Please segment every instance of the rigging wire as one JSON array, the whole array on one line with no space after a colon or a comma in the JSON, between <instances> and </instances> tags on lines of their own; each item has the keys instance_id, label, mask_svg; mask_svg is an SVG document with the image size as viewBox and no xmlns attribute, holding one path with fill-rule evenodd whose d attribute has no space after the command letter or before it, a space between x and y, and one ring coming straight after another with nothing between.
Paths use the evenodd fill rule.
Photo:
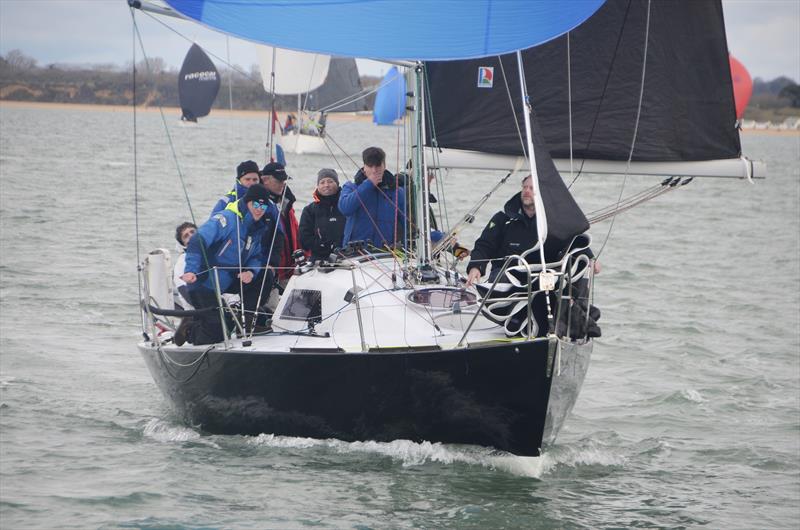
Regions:
<instances>
[{"instance_id":1,"label":"rigging wire","mask_svg":"<svg viewBox=\"0 0 800 530\"><path fill-rule=\"evenodd\" d=\"M174 143L170 134L163 108L159 103L158 105L159 112L171 153L181 185L192 222L197 225L196 219L188 193L185 180L177 155ZM152 73L142 38L133 8L131 10L134 39L134 56L137 39L139 44L148 73ZM204 243L200 241L200 250L207 270L211 268ZM137 222L137 258L139 254L139 227ZM138 179L137 181L137 197L135 201L136 213L138 220ZM134 158L138 159L138 153L136 150L136 143L134 140ZM134 60L133 68L135 75L136 69L136 64ZM134 118L135 116L135 99L134 101Z\"/></svg>"},{"instance_id":2,"label":"rigging wire","mask_svg":"<svg viewBox=\"0 0 800 530\"><path fill-rule=\"evenodd\" d=\"M635 148L636 141L640 121L646 75L647 54L648 50L650 22L651 4L651 0L648 0L647 5L643 56L641 78L639 97L636 118L626 168L617 203L617 208L619 206L628 176L630 172L630 166ZM611 218L611 222L604 241L595 258L600 257L609 239L615 223L617 211Z\"/></svg>"},{"instance_id":3,"label":"rigging wire","mask_svg":"<svg viewBox=\"0 0 800 530\"><path fill-rule=\"evenodd\" d=\"M163 108L160 104L158 106L160 115L173 159L175 164L190 214L193 223L197 225L196 220L188 193L185 180L177 155L174 143L170 134ZM150 65L138 26L134 18L134 30L138 40L148 72L151 72Z\"/></svg>"},{"instance_id":4,"label":"rigging wire","mask_svg":"<svg viewBox=\"0 0 800 530\"><path fill-rule=\"evenodd\" d=\"M232 88L233 74L233 70L229 68L228 71L228 81L229 103L229 110L232 117L233 114ZM226 34L226 52L227 64L230 64L230 53L229 38Z\"/></svg>"},{"instance_id":5,"label":"rigging wire","mask_svg":"<svg viewBox=\"0 0 800 530\"><path fill-rule=\"evenodd\" d=\"M512 113L514 117L514 122L520 142L524 159L528 157L526 143L520 128L518 119L514 105L513 99L501 56L498 56L500 67L504 82L505 87ZM522 112L526 112L524 108Z\"/></svg>"},{"instance_id":6,"label":"rigging wire","mask_svg":"<svg viewBox=\"0 0 800 530\"><path fill-rule=\"evenodd\" d=\"M584 150L587 151L592 142L594 133L598 122L601 108L605 99L606 93L610 82L611 76L621 42L623 33L633 0L629 0L617 38L617 40L604 84L598 103L594 118L589 133ZM576 175L567 187L569 190L582 174L586 160L585 153ZM649 30L649 11L650 5L648 0L648 32Z\"/></svg>"},{"instance_id":7,"label":"rigging wire","mask_svg":"<svg viewBox=\"0 0 800 530\"><path fill-rule=\"evenodd\" d=\"M136 107L136 35L135 30L132 33L132 75L133 127L134 181L134 215L135 221L136 243L137 269L141 272L142 259L141 261L139 214L138 170L137 118ZM142 300L142 287L140 278L137 278L138 300ZM142 330L146 329L146 321L145 314L142 310L141 314L142 324ZM132 7L130 10L135 28L135 13Z\"/></svg>"},{"instance_id":8,"label":"rigging wire","mask_svg":"<svg viewBox=\"0 0 800 530\"><path fill-rule=\"evenodd\" d=\"M436 195L439 218L444 221L441 227L437 226L438 230L444 229L443 234L447 234L451 233L451 226L448 212L446 195L444 192L444 183L440 177L444 174L438 166L439 157L438 149L432 149L431 151L434 161L437 165L433 178L436 180ZM437 146L436 137L436 129L435 125L431 92L427 70L427 64L423 64L424 72L423 78L425 85L425 91L424 91L426 103L425 108L428 119L432 146ZM445 268L454 270L457 264L457 260L450 260L448 253L441 253L445 258ZM431 255L433 259L436 257L432 249ZM420 139L421 146L424 139ZM431 172L431 167L427 169ZM428 179L428 174L424 176ZM428 131L424 131L426 135Z\"/></svg>"}]
</instances>

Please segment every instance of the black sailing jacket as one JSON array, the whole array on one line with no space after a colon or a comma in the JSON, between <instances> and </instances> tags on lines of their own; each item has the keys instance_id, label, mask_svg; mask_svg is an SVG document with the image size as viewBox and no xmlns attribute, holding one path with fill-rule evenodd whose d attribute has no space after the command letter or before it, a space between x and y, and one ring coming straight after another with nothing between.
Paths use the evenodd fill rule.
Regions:
<instances>
[{"instance_id":1,"label":"black sailing jacket","mask_svg":"<svg viewBox=\"0 0 800 530\"><path fill-rule=\"evenodd\" d=\"M485 272L487 263L491 261L493 274L499 272L507 256L521 253L535 246L538 240L536 217L529 217L522 211L521 196L520 191L505 203L504 210L495 214L476 241L470 257L470 262L467 267L467 271L474 267L478 268L483 276ZM554 262L560 260L570 241L559 241L548 237L545 244L545 258L547 262ZM527 262L532 263L540 262L539 251L527 255ZM588 255L592 257L591 251L587 250Z\"/></svg>"},{"instance_id":2,"label":"black sailing jacket","mask_svg":"<svg viewBox=\"0 0 800 530\"><path fill-rule=\"evenodd\" d=\"M313 196L314 201L303 208L299 225L299 237L303 249L311 252L312 261L327 259L333 250L341 246L346 222L345 216L339 210L338 205L341 189L332 196L320 196L315 189Z\"/></svg>"}]
</instances>

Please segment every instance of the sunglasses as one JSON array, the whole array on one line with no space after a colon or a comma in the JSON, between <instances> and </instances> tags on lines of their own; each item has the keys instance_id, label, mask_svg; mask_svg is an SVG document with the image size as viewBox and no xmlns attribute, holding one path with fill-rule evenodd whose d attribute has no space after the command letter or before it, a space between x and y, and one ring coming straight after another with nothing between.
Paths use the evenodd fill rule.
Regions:
<instances>
[{"instance_id":1,"label":"sunglasses","mask_svg":"<svg viewBox=\"0 0 800 530\"><path fill-rule=\"evenodd\" d=\"M253 207L257 209L259 208L267 212L269 204L262 202L252 201L252 203Z\"/></svg>"}]
</instances>

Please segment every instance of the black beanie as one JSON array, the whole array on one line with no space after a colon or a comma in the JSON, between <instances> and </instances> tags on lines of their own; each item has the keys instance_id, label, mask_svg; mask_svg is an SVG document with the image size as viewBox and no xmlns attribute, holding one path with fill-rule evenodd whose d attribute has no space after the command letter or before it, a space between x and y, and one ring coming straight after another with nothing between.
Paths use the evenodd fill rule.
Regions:
<instances>
[{"instance_id":1,"label":"black beanie","mask_svg":"<svg viewBox=\"0 0 800 530\"><path fill-rule=\"evenodd\" d=\"M241 163L237 166L236 173L236 178L238 179L245 175L249 173L255 173L260 175L259 168L257 163L251 160L248 160Z\"/></svg>"},{"instance_id":2,"label":"black beanie","mask_svg":"<svg viewBox=\"0 0 800 530\"><path fill-rule=\"evenodd\" d=\"M248 188L246 193L243 199L246 203L253 201L267 203L270 199L270 195L267 189L261 184L256 183L252 185Z\"/></svg>"}]
</instances>

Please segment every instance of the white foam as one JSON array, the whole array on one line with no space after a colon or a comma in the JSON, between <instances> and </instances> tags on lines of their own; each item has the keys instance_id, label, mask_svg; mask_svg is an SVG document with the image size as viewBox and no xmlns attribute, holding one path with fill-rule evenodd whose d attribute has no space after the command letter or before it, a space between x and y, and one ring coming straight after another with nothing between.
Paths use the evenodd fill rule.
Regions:
<instances>
[{"instance_id":1,"label":"white foam","mask_svg":"<svg viewBox=\"0 0 800 530\"><path fill-rule=\"evenodd\" d=\"M685 389L681 391L681 396L690 401L697 403L701 403L705 401L702 395L698 391L691 389Z\"/></svg>"},{"instance_id":2,"label":"white foam","mask_svg":"<svg viewBox=\"0 0 800 530\"><path fill-rule=\"evenodd\" d=\"M547 461L545 471L548 471L557 465L564 465L573 467L599 465L602 466L620 466L625 464L627 460L623 455L616 453L608 447L601 446L597 442L591 441L586 445L578 447L568 446L557 447L545 454Z\"/></svg>"},{"instance_id":3,"label":"white foam","mask_svg":"<svg viewBox=\"0 0 800 530\"><path fill-rule=\"evenodd\" d=\"M547 457L521 457L509 454L498 454L496 450L472 446L458 446L424 441L419 443L408 440L396 440L389 442L365 441L348 442L332 439L325 440L306 438L279 436L271 434L262 434L247 441L253 445L283 448L298 448L323 447L342 453L366 453L386 456L398 461L405 467L420 466L430 462L445 464L461 463L505 471L516 475L539 478L545 470L549 469Z\"/></svg>"},{"instance_id":4,"label":"white foam","mask_svg":"<svg viewBox=\"0 0 800 530\"><path fill-rule=\"evenodd\" d=\"M17 377L11 376L3 376L5 377L0 377L0 388L5 388L12 385L13 384L17 381Z\"/></svg>"},{"instance_id":5,"label":"white foam","mask_svg":"<svg viewBox=\"0 0 800 530\"><path fill-rule=\"evenodd\" d=\"M201 436L198 432L187 427L174 425L160 419L154 418L149 421L145 426L143 432L144 436L160 442L176 442L201 441ZM212 442L208 442L212 445L216 445Z\"/></svg>"}]
</instances>

